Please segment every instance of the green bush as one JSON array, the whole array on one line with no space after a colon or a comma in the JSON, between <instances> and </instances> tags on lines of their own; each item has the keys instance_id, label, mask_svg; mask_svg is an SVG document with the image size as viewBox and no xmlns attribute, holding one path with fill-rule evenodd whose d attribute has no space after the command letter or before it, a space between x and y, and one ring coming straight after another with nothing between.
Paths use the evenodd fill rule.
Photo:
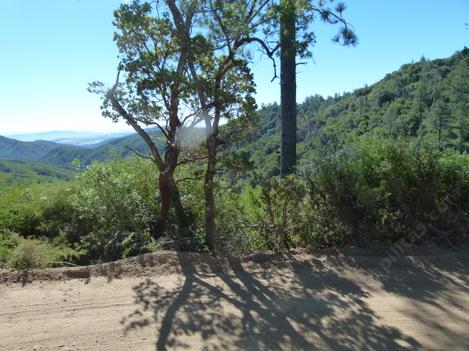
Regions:
<instances>
[{"instance_id":1,"label":"green bush","mask_svg":"<svg viewBox=\"0 0 469 351\"><path fill-rule=\"evenodd\" d=\"M73 216L73 209L67 199L69 191L68 190L69 184L62 182L57 182L50 184L26 184L18 182L0 189L0 228L6 229L15 232L20 233L25 236L46 237L55 237L63 229Z\"/></svg>"},{"instance_id":2,"label":"green bush","mask_svg":"<svg viewBox=\"0 0 469 351\"><path fill-rule=\"evenodd\" d=\"M469 226L469 157L450 150L441 153L425 149L419 149L403 142L367 138L355 143L333 157L317 161L314 166L303 170L296 176L291 176L284 179L254 177L247 181L234 181L230 178L217 182L217 235L222 251L228 254L241 254L258 250L280 250L297 246L325 247L354 245L361 246L389 245L402 238L412 238L420 243L434 240L440 243L451 242L456 244L466 237ZM184 200L198 220L199 236L203 240L203 195L202 182L190 182L182 191L186 193ZM411 237L419 227L421 232L417 239Z\"/></svg>"},{"instance_id":3,"label":"green bush","mask_svg":"<svg viewBox=\"0 0 469 351\"><path fill-rule=\"evenodd\" d=\"M43 268L58 265L65 265L78 259L80 253L70 248L64 241L62 235L51 241L45 239L29 238L25 238L16 233L8 232L3 232L0 236L0 261L14 268L24 269L35 268Z\"/></svg>"},{"instance_id":4,"label":"green bush","mask_svg":"<svg viewBox=\"0 0 469 351\"><path fill-rule=\"evenodd\" d=\"M42 242L38 240L30 239L22 239L18 244L13 250L10 257L8 262L10 266L21 269L38 268L44 268L50 266L54 262L54 258L51 254L46 245Z\"/></svg>"},{"instance_id":5,"label":"green bush","mask_svg":"<svg viewBox=\"0 0 469 351\"><path fill-rule=\"evenodd\" d=\"M302 213L301 209L303 205L304 193L304 184L298 177L290 176L282 179L273 178L262 182L261 189L260 199L263 212L260 222L262 226L262 235L268 248L275 251L281 251L286 248L294 246L295 238L299 231L302 224Z\"/></svg>"},{"instance_id":6,"label":"green bush","mask_svg":"<svg viewBox=\"0 0 469 351\"><path fill-rule=\"evenodd\" d=\"M460 240L467 231L467 220L469 181L469 156L456 154L453 150L442 153L414 149L404 143L371 139L356 144L344 153L333 158L320 163L316 169L310 170L305 177L308 190L309 218L304 221L312 227L311 238L304 238L305 242L318 242L314 237L319 240L319 245L336 244L353 244L361 246L391 243L412 233L416 227L423 225L429 229L421 236L421 240L433 240L438 233L451 233L451 240ZM324 230L321 240L321 229L313 223L320 223ZM447 216L451 211L452 217Z\"/></svg>"},{"instance_id":7,"label":"green bush","mask_svg":"<svg viewBox=\"0 0 469 351\"><path fill-rule=\"evenodd\" d=\"M156 218L158 214L158 205L156 187L156 173L154 167L150 162L137 158L132 158L124 160L118 160L104 164L95 163L79 176L73 188L70 200L77 217L71 222L66 234L69 242L80 242L81 246L85 249L89 260L111 260L147 252L152 249L150 230L151 224Z\"/></svg>"},{"instance_id":8,"label":"green bush","mask_svg":"<svg viewBox=\"0 0 469 351\"><path fill-rule=\"evenodd\" d=\"M224 254L233 256L245 254L252 251L265 249L267 246L262 235L262 226L259 219L263 212L260 206L260 187L253 188L249 186L229 186L225 182L220 182L218 188L216 201L217 207L217 215L216 219L217 231L217 241L223 244L219 246L219 251Z\"/></svg>"},{"instance_id":9,"label":"green bush","mask_svg":"<svg viewBox=\"0 0 469 351\"><path fill-rule=\"evenodd\" d=\"M297 242L297 234L303 224L300 217L301 211L297 210L301 208L304 197L304 184L299 178L291 176L285 179L271 178L259 178L254 187L246 184L242 185L229 185L221 181L218 185L217 200L217 240L221 243L219 251L229 255L238 255L261 250L269 250L280 251L295 246Z\"/></svg>"},{"instance_id":10,"label":"green bush","mask_svg":"<svg viewBox=\"0 0 469 351\"><path fill-rule=\"evenodd\" d=\"M410 237L418 227L421 233L416 242L459 243L467 239L469 224L469 155L450 150L439 152L398 141L369 138L362 138L331 157L318 160L311 166L287 178L229 175L216 179L216 227L220 253L238 255L261 250L282 250L298 246L324 247L354 245L363 246L388 245L402 238ZM32 184L14 183L0 189L0 264L21 268L42 267L68 262L85 263L103 260L107 261L148 252L160 247L173 247L176 240L178 248L207 252L204 229L204 216L203 167L190 165L178 168L176 176L183 204L195 219L195 228L183 228L173 215L165 240L155 243L150 233L159 211L156 171L152 163L137 157L90 166L72 182L59 182L48 184ZM227 159L241 170L235 158Z\"/></svg>"},{"instance_id":11,"label":"green bush","mask_svg":"<svg viewBox=\"0 0 469 351\"><path fill-rule=\"evenodd\" d=\"M10 257L12 252L16 245L17 244L14 237L13 237L12 233L6 230L1 230L0 228L0 266L2 265L6 265Z\"/></svg>"}]
</instances>

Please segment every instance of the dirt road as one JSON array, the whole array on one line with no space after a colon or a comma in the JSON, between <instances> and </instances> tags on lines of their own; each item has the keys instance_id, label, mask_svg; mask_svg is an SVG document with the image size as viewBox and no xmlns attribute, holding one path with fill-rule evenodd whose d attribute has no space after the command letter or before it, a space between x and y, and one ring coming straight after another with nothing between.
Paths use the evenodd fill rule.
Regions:
<instances>
[{"instance_id":1,"label":"dirt road","mask_svg":"<svg viewBox=\"0 0 469 351\"><path fill-rule=\"evenodd\" d=\"M432 255L402 258L395 264L386 257L301 254L274 258L259 258L226 261L223 265L214 260L167 252L164 259L138 260L92 270L90 278L57 280L63 272L56 270L29 276L35 280L15 283L11 272L3 272L3 282L0 286L0 350L113 350L348 350L469 350L469 252L442 252Z\"/></svg>"}]
</instances>

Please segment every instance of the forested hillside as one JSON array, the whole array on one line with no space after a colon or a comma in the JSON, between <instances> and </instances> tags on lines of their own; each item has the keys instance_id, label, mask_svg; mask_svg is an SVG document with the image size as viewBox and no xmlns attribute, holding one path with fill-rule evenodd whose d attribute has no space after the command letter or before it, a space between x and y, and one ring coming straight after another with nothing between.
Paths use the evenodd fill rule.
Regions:
<instances>
[{"instance_id":1,"label":"forested hillside","mask_svg":"<svg viewBox=\"0 0 469 351\"><path fill-rule=\"evenodd\" d=\"M446 59L428 60L423 58L417 63L405 64L397 71L389 74L376 84L355 90L354 92L327 98L316 96L308 97L298 108L298 146L299 166L303 167L320 158L329 157L343 150L346 145L357 140L373 137L392 140L410 142L413 146L441 150L449 148L463 152L469 149L469 119L468 115L469 73L469 50L467 48ZM280 107L275 104L262 107L259 112L260 119L258 127L248 140L238 143L235 147L247 152L266 175L278 175L280 133L279 120Z\"/></svg>"},{"instance_id":2,"label":"forested hillside","mask_svg":"<svg viewBox=\"0 0 469 351\"><path fill-rule=\"evenodd\" d=\"M16 181L37 182L52 182L56 180L72 180L75 174L74 171L62 168L44 164L22 161L6 161L0 160L0 185L9 184Z\"/></svg>"},{"instance_id":3,"label":"forested hillside","mask_svg":"<svg viewBox=\"0 0 469 351\"><path fill-rule=\"evenodd\" d=\"M469 2L378 1L316 0L167 0L65 1L2 1L0 24L3 28L0 91L0 350L247 350L469 350L469 110Z\"/></svg>"},{"instance_id":4,"label":"forested hillside","mask_svg":"<svg viewBox=\"0 0 469 351\"><path fill-rule=\"evenodd\" d=\"M44 141L22 142L17 140L4 137L0 135L0 159L5 160L33 161L36 161L48 154L51 151L57 148L66 147L60 144L48 141Z\"/></svg>"}]
</instances>

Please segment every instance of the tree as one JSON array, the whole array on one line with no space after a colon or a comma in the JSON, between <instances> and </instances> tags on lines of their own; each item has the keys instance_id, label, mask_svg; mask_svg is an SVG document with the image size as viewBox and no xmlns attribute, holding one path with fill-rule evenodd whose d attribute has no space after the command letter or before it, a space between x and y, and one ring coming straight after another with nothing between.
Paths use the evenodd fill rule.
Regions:
<instances>
[{"instance_id":1,"label":"tree","mask_svg":"<svg viewBox=\"0 0 469 351\"><path fill-rule=\"evenodd\" d=\"M296 163L296 77L296 57L306 59L312 57L311 47L315 42L315 36L310 27L313 22L318 18L327 23L341 25L339 30L333 41L345 46L356 45L359 40L342 15L346 8L344 3L338 2L333 11L324 0L281 0L279 4L274 6L277 16L273 16L267 34L271 35L277 27L276 21L280 22L279 44L275 45L270 54L280 48L280 57L281 75L280 79L281 91L281 165L280 169L282 178L295 171Z\"/></svg>"},{"instance_id":2,"label":"tree","mask_svg":"<svg viewBox=\"0 0 469 351\"><path fill-rule=\"evenodd\" d=\"M204 183L205 193L205 225L208 247L215 252L215 215L214 184L218 149L224 142L219 138L221 121L236 116L250 116L256 107L253 97L254 85L248 65L251 45L257 45L275 62L274 55L281 46L281 42L270 47L271 42L257 37L262 28L267 35L276 11L276 5L269 0L249 0L231 1L209 0L140 2L135 0L130 4L123 4L116 13L116 25L119 30L115 37L121 54L121 68L124 78L124 83L117 82L111 89L103 89L99 83L93 87L104 95L104 113L115 120L122 118L136 130L149 146L151 157L159 171L159 187L161 199L160 228L164 228L169 219L170 207L174 205L181 217L185 218L174 177L174 172L179 163L191 160L178 161L182 150L179 136L187 121L192 128L200 123L205 125L205 141L207 164ZM321 0L316 7L309 1L290 1L295 11L294 23L299 22L299 30L293 29L294 40L289 42L294 57L309 57L308 45L314 41L314 35L306 29L306 24L314 18L312 14L321 13L322 20L332 23L344 23L344 28L336 40L353 41L355 37L341 16L344 6L338 5L340 16L329 10ZM156 126L165 142L163 156L149 134L143 127ZM300 16L296 13L303 9L307 12ZM302 33L301 40L296 40L298 33ZM296 140L296 125L293 134Z\"/></svg>"},{"instance_id":3,"label":"tree","mask_svg":"<svg viewBox=\"0 0 469 351\"><path fill-rule=\"evenodd\" d=\"M457 148L461 154L466 150L466 146L468 130L469 98L469 57L465 56L462 57L448 77L451 96L456 108L454 112L457 117L458 140L458 144ZM467 54L467 49L462 51L462 55Z\"/></svg>"},{"instance_id":4,"label":"tree","mask_svg":"<svg viewBox=\"0 0 469 351\"><path fill-rule=\"evenodd\" d=\"M336 6L337 13L332 12L321 0L315 6L311 1L291 0L282 0L279 6L269 1L248 0L227 2L218 0L207 2L208 6L204 11L213 43L218 45L214 53L215 61L219 62L212 74L213 87L214 114L211 120L208 111L207 95L201 87L211 86L199 78L204 75L199 74L193 65L191 53L188 49L188 59L189 69L194 80L201 108L206 119L208 163L205 181L206 218L206 227L207 241L211 249L215 251L215 206L213 198L213 177L215 173L218 127L220 116L219 112L231 105L241 105L249 111L255 105L249 93L253 92L251 77L246 65L249 58L245 50L252 44L256 44L274 63L274 79L276 75L274 55L281 47L281 59L282 111L286 112L282 115L282 164L285 170L283 176L293 171L296 164L296 69L295 59L297 55L303 58L310 57L309 47L314 41L314 34L307 28L318 13L323 21L334 24L343 24L334 40L345 45L356 44L357 38L341 15L346 6L340 3ZM220 84L236 68L241 68L241 74L236 77L232 83L238 82L241 89L234 89L238 93L224 95L231 97L226 100L219 99L221 91ZM174 17L174 21L179 24L180 40L186 43L186 48L190 49L189 27L185 26L176 11L175 0L168 1ZM277 27L273 19L277 18L276 13L280 15L281 32L279 42L273 43L268 39L269 33ZM268 37L263 40L257 36L261 28Z\"/></svg>"},{"instance_id":5,"label":"tree","mask_svg":"<svg viewBox=\"0 0 469 351\"><path fill-rule=\"evenodd\" d=\"M182 150L181 130L188 125L191 129L201 123L205 125L205 142L206 154L196 159L207 158L207 165L204 182L205 196L205 217L207 242L210 249L215 252L215 213L214 180L219 148L226 142L220 139L220 122L235 117L250 117L255 110L253 77L248 67L248 52L245 48L258 40L252 36L263 21L259 21L263 9L269 4L269 0L253 0L229 2L206 0L181 1L171 0L151 2L134 0L131 4L122 4L115 14L115 24L118 30L115 36L121 55L121 64L119 70L124 75L124 83L119 83L119 73L115 85L110 89L105 89L102 83L94 83L91 89L104 97L103 113L114 120L123 119L135 129L148 145L151 157L159 172L159 187L161 199L160 222L160 234L169 218L170 209L173 204L182 218L186 218L180 200L174 174L177 165L195 160L188 158L178 161ZM156 126L165 144L163 155L145 127Z\"/></svg>"},{"instance_id":6,"label":"tree","mask_svg":"<svg viewBox=\"0 0 469 351\"><path fill-rule=\"evenodd\" d=\"M421 127L422 123L425 118L425 114L424 114L426 106L430 105L431 91L430 80L432 79L437 81L438 85L441 84L441 77L437 73L430 70L430 65L423 56L419 63L422 67L419 81L416 88L414 96L413 107L412 111L413 117L410 122L409 131L410 136L417 136ZM441 89L439 85L438 88Z\"/></svg>"},{"instance_id":7,"label":"tree","mask_svg":"<svg viewBox=\"0 0 469 351\"><path fill-rule=\"evenodd\" d=\"M115 121L122 119L140 135L149 148L150 156L158 171L158 185L161 202L159 217L154 236L161 236L169 222L170 210L174 207L181 221L188 226L192 221L182 204L174 176L177 165L192 161L189 154L185 159L179 160L181 153L185 146L183 128L193 128L200 119L193 112L192 85L186 79L186 54L178 44L176 27L167 14L158 15L150 3L135 1L129 4L123 4L114 13L116 29L115 40L119 49L121 61L117 78L113 87L109 89L99 82L92 83L90 89L103 97L103 115ZM188 7L186 19L190 26L194 13ZM156 128L158 136L156 141L151 132L146 128ZM119 81L119 75L124 76L124 83ZM164 143L164 148L159 146Z\"/></svg>"},{"instance_id":8,"label":"tree","mask_svg":"<svg viewBox=\"0 0 469 351\"><path fill-rule=\"evenodd\" d=\"M451 114L449 113L448 104L445 98L441 97L436 100L433 104L431 110L434 117L434 127L437 134L437 147L439 151L443 151L443 142L444 132L450 128L451 124Z\"/></svg>"},{"instance_id":9,"label":"tree","mask_svg":"<svg viewBox=\"0 0 469 351\"><path fill-rule=\"evenodd\" d=\"M281 176L283 177L293 172L296 166L296 134L297 130L296 91L296 57L297 53L296 48L296 0L283 0L281 5L280 20L280 49L281 75L280 79L281 93L281 164L280 168Z\"/></svg>"},{"instance_id":10,"label":"tree","mask_svg":"<svg viewBox=\"0 0 469 351\"><path fill-rule=\"evenodd\" d=\"M259 39L252 37L262 22L259 18L261 11L270 2L265 0L261 1L253 0L230 2L218 1L201 1L199 10L204 14L201 28L196 28L207 33L206 38L202 38L184 19L184 12L175 0L168 0L167 3L177 28L179 40L187 57L188 70L194 85L195 93L206 130L206 139L207 165L204 182L205 210L205 225L207 244L212 252L216 252L215 196L214 179L216 172L217 158L219 147L225 143L220 138L220 123L222 119L243 118L250 118L256 107L252 94L255 92L253 78L248 66L248 54L245 47L253 43L260 43Z\"/></svg>"}]
</instances>

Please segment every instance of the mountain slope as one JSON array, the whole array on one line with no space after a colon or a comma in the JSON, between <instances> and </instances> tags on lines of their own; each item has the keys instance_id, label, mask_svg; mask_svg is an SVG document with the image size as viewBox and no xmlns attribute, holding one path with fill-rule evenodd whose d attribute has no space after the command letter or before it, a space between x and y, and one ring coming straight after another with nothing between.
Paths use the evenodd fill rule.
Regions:
<instances>
[{"instance_id":1,"label":"mountain slope","mask_svg":"<svg viewBox=\"0 0 469 351\"><path fill-rule=\"evenodd\" d=\"M30 183L32 182L37 183L48 182L59 179L62 180L71 180L76 172L69 170L53 166L38 163L34 163L27 161L6 161L0 160L0 184L8 184L17 181L24 181Z\"/></svg>"},{"instance_id":2,"label":"mountain slope","mask_svg":"<svg viewBox=\"0 0 469 351\"><path fill-rule=\"evenodd\" d=\"M148 154L148 148L147 146L140 136L135 133L131 135L114 139L101 143L94 147L82 148L59 147L52 150L37 160L40 162L65 167L69 167L74 160L78 160L82 166L86 166L90 164L94 161L99 162L103 162L111 159L115 157L126 157L134 154L134 151L144 155Z\"/></svg>"},{"instance_id":3,"label":"mountain slope","mask_svg":"<svg viewBox=\"0 0 469 351\"><path fill-rule=\"evenodd\" d=\"M0 136L0 160L13 161L25 161L42 163L64 168L71 168L73 160L79 160L82 166L90 165L94 161L103 162L116 157L125 157L134 154L133 150L144 155L148 153L148 149L145 143L136 133L131 135L113 139L99 143L93 147L83 147L68 145L47 141L24 142ZM151 133L155 136L158 134L152 131Z\"/></svg>"},{"instance_id":4,"label":"mountain slope","mask_svg":"<svg viewBox=\"0 0 469 351\"><path fill-rule=\"evenodd\" d=\"M308 97L298 108L298 165L302 167L312 163L319 158L329 157L340 152L351 143L363 138L384 138L413 144L418 147L425 147L437 150L451 148L465 152L469 151L469 49L465 49L448 58L429 61L423 58L419 62L404 65L397 71L387 75L379 82L340 96L325 98L318 96ZM265 106L259 110L259 123L250 137L234 145L231 149L247 153L265 175L279 175L278 167L280 155L280 107L276 104Z\"/></svg>"},{"instance_id":5,"label":"mountain slope","mask_svg":"<svg viewBox=\"0 0 469 351\"><path fill-rule=\"evenodd\" d=\"M0 159L5 160L34 161L36 161L43 157L51 151L58 148L67 148L69 147L60 144L48 141L44 141L24 142L0 136Z\"/></svg>"}]
</instances>

